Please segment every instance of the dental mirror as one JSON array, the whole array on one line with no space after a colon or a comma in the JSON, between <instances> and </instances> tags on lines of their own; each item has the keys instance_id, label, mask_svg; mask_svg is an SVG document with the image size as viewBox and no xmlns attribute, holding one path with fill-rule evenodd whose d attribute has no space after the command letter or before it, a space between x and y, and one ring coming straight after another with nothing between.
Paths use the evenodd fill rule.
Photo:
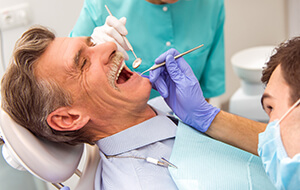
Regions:
<instances>
[{"instance_id":1,"label":"dental mirror","mask_svg":"<svg viewBox=\"0 0 300 190\"><path fill-rule=\"evenodd\" d=\"M137 60L136 58L132 65L133 68L135 69L139 67L142 62L142 59L141 58L137 58Z\"/></svg>"}]
</instances>

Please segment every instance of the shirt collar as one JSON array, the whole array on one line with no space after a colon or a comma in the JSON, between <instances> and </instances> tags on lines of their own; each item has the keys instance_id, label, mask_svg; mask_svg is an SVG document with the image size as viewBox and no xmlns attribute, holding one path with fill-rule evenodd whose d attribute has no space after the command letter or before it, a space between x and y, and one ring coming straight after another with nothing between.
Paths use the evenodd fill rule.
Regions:
<instances>
[{"instance_id":1,"label":"shirt collar","mask_svg":"<svg viewBox=\"0 0 300 190\"><path fill-rule=\"evenodd\" d=\"M131 127L127 129L108 137L98 140L96 143L101 151L106 155L116 155L145 146L155 142L175 137L177 126L163 113L158 110L154 110L157 112L157 116L156 116L137 125Z\"/></svg>"}]
</instances>

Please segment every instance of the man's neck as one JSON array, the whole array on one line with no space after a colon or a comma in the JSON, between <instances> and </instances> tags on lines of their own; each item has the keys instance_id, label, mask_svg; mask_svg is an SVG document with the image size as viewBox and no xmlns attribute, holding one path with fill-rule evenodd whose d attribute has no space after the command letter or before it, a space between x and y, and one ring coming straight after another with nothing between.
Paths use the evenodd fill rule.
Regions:
<instances>
[{"instance_id":1,"label":"man's neck","mask_svg":"<svg viewBox=\"0 0 300 190\"><path fill-rule=\"evenodd\" d=\"M156 116L157 115L156 111L150 106L148 104L145 108L145 109L131 113L130 111L127 113L116 115L114 115L114 118L100 119L99 120L95 119L93 123L92 121L89 125L90 130L95 134L96 134L96 140L98 140L117 133L143 122Z\"/></svg>"}]
</instances>

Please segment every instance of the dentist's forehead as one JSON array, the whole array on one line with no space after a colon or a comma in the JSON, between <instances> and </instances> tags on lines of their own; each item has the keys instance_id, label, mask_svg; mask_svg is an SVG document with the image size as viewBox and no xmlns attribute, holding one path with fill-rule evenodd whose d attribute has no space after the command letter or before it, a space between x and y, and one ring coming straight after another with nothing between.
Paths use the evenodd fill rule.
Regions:
<instances>
[{"instance_id":1,"label":"dentist's forehead","mask_svg":"<svg viewBox=\"0 0 300 190\"><path fill-rule=\"evenodd\" d=\"M283 76L281 67L279 64L276 69L273 72L267 85L264 93L271 95L273 97L278 97L284 95L288 95L289 93L289 87ZM283 96L286 97L288 96Z\"/></svg>"}]
</instances>

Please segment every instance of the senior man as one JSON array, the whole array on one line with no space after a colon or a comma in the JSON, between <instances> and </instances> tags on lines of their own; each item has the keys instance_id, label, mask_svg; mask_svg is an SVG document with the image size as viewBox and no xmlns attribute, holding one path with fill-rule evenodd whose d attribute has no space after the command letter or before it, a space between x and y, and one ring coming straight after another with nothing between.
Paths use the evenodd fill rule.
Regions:
<instances>
[{"instance_id":1,"label":"senior man","mask_svg":"<svg viewBox=\"0 0 300 190\"><path fill-rule=\"evenodd\" d=\"M225 186L230 189L257 188L262 185L272 189L271 182L256 169L262 168L257 157L223 144L195 131L191 131L199 141L195 144L186 144L180 141L182 135L176 133L177 128L182 128L186 131L192 130L183 124L150 107L147 103L152 86L148 79L130 71L124 64L123 57L117 50L117 46L112 41L95 46L89 37L63 38L56 38L52 32L43 27L34 27L25 32L16 44L11 64L1 82L2 107L16 122L28 129L36 135L52 141L73 144L83 143L97 144L100 150L99 185L101 189L173 189L182 188L199 189L203 188L218 189ZM193 150L190 155L178 155L191 158L189 162L176 161L175 166L168 162L175 148L179 153L181 149ZM194 155L195 149L200 151L200 158ZM188 167L184 164L194 164ZM173 175L169 174L173 168ZM198 175L198 179L193 178ZM183 146L177 145L183 143Z\"/></svg>"}]
</instances>

